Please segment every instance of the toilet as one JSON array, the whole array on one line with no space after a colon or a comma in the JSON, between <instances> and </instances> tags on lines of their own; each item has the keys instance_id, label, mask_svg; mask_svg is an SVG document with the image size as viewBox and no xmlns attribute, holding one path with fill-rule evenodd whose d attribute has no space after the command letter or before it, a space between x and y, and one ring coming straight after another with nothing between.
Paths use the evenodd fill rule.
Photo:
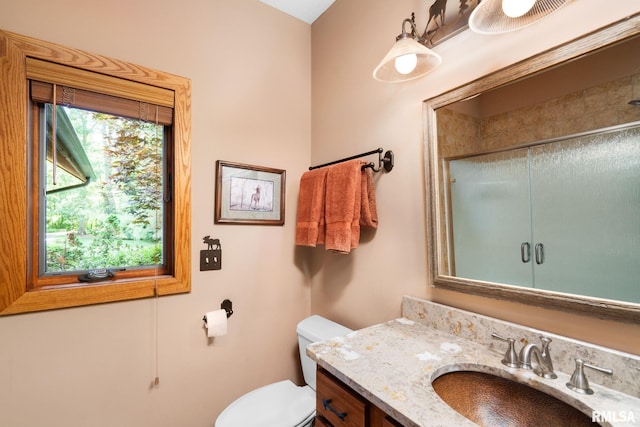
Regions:
<instances>
[{"instance_id":1,"label":"toilet","mask_svg":"<svg viewBox=\"0 0 640 427\"><path fill-rule=\"evenodd\" d=\"M311 426L315 415L316 363L306 355L306 347L312 343L327 340L334 337L347 335L351 330L341 325L317 315L313 315L299 322L297 326L298 343L303 373L306 386L298 386L289 380L284 380L261 387L240 397L233 402L220 414L215 422L214 427L306 427Z\"/></svg>"}]
</instances>

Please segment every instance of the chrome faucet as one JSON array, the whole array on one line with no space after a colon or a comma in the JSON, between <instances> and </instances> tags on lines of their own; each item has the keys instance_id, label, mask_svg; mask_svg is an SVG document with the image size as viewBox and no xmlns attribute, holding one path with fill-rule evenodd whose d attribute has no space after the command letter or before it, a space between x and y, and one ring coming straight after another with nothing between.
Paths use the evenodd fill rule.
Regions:
<instances>
[{"instance_id":1,"label":"chrome faucet","mask_svg":"<svg viewBox=\"0 0 640 427\"><path fill-rule=\"evenodd\" d=\"M540 337L542 344L541 348L535 344L531 343L526 344L521 350L519 355L520 367L524 369L531 370L532 368L531 360L533 355L537 366L532 370L538 376L549 379L554 379L558 377L554 372L553 364L550 356L549 345L552 340L549 338L543 336Z\"/></svg>"}]
</instances>

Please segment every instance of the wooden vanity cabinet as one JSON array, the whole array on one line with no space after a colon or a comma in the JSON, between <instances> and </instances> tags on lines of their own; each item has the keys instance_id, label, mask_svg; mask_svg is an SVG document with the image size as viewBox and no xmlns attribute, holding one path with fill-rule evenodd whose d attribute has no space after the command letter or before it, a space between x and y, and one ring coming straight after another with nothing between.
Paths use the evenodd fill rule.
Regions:
<instances>
[{"instance_id":1,"label":"wooden vanity cabinet","mask_svg":"<svg viewBox=\"0 0 640 427\"><path fill-rule=\"evenodd\" d=\"M316 426L325 427L403 427L398 423L389 417L380 409L362 397L324 369L318 367L316 385Z\"/></svg>"}]
</instances>

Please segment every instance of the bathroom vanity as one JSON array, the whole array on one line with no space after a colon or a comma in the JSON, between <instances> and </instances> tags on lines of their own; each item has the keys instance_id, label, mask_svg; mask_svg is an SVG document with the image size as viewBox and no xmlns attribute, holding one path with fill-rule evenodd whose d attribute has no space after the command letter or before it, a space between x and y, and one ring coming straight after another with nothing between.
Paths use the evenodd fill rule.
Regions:
<instances>
[{"instance_id":1,"label":"bathroom vanity","mask_svg":"<svg viewBox=\"0 0 640 427\"><path fill-rule=\"evenodd\" d=\"M310 345L306 352L318 365L317 410L317 425L378 426L470 426L477 425L448 405L434 390L433 381L449 372L480 372L526 385L560 401L603 425L621 426L640 425L640 357L612 350L415 298L403 297L403 317L356 331L344 337ZM550 350L557 379L545 379L528 370L508 367L502 364L508 344L492 337L492 333L515 339L517 352L527 343L538 343L541 335L551 339ZM613 370L613 375L606 375L594 370L585 370L594 393L590 395L578 393L567 388L578 357L593 365ZM343 420L337 415L346 413Z\"/></svg>"}]
</instances>

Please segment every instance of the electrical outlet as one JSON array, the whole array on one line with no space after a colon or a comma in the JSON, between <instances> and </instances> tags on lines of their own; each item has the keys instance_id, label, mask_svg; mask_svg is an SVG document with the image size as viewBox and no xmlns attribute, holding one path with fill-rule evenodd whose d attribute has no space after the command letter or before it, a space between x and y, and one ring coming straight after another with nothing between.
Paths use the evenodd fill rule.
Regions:
<instances>
[{"instance_id":1,"label":"electrical outlet","mask_svg":"<svg viewBox=\"0 0 640 427\"><path fill-rule=\"evenodd\" d=\"M200 255L200 271L217 270L221 270L221 250L201 250Z\"/></svg>"}]
</instances>

